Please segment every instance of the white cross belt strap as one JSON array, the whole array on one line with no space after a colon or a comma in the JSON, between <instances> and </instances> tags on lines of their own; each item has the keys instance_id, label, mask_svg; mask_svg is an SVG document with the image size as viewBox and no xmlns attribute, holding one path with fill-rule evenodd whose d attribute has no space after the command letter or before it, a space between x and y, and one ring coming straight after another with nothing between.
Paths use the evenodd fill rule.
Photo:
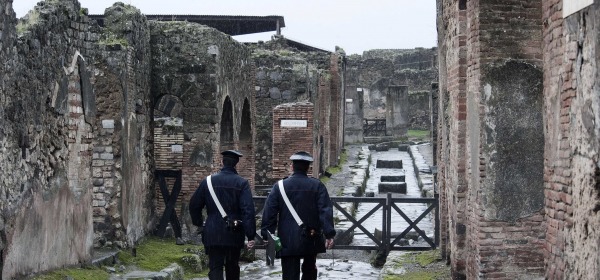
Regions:
<instances>
[{"instance_id":1,"label":"white cross belt strap","mask_svg":"<svg viewBox=\"0 0 600 280\"><path fill-rule=\"evenodd\" d=\"M227 217L227 215L219 201L214 191L211 180L211 175L210 175L205 179L207 179L207 183L209 191L217 207L223 218L224 219L228 218Z\"/></svg>"},{"instance_id":2,"label":"white cross belt strap","mask_svg":"<svg viewBox=\"0 0 600 280\"><path fill-rule=\"evenodd\" d=\"M278 181L278 185L283 198L290 212L296 221L299 226L301 227L303 226L303 222L302 221L293 207L290 202L285 192L284 186L283 184L283 180L279 180L281 181Z\"/></svg>"}]
</instances>

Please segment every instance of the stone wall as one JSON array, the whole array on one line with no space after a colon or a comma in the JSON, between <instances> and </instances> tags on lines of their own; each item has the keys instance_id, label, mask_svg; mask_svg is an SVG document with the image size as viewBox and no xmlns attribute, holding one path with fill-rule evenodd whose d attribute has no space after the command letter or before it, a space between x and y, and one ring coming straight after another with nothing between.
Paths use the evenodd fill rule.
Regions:
<instances>
[{"instance_id":1,"label":"stone wall","mask_svg":"<svg viewBox=\"0 0 600 280\"><path fill-rule=\"evenodd\" d=\"M598 92L599 30L600 4L596 3L563 19L563 1L559 0L543 1L544 40L544 116L546 125L545 136L545 168L544 172L546 235L545 257L546 261L546 278L551 279L596 279L600 277L600 258L598 254L600 247L600 169L599 142L600 96Z\"/></svg>"},{"instance_id":2,"label":"stone wall","mask_svg":"<svg viewBox=\"0 0 600 280\"><path fill-rule=\"evenodd\" d=\"M270 41L258 45L253 48L253 59L256 65L256 85L255 90L257 115L256 120L256 172L255 183L262 185L272 185L278 178L271 172L277 167L273 166L272 142L273 128L273 108L277 105L302 101L308 101L314 104L314 121L312 141L317 146L323 145L323 151L319 151L314 155L316 162L312 167L322 171L329 166L337 164L341 147L342 136L337 127L342 121L343 79L343 53L315 52L303 52L287 45L285 38L276 36Z\"/></svg>"},{"instance_id":3,"label":"stone wall","mask_svg":"<svg viewBox=\"0 0 600 280\"><path fill-rule=\"evenodd\" d=\"M364 104L363 97L363 93L362 89L358 89L354 87L346 86L346 93L344 121L344 143L359 143L363 142L363 121L364 117L363 110Z\"/></svg>"},{"instance_id":4,"label":"stone wall","mask_svg":"<svg viewBox=\"0 0 600 280\"><path fill-rule=\"evenodd\" d=\"M12 1L0 0L0 15L2 39L0 54L3 62L0 68L3 78L0 90L0 160L2 166L0 173L1 208L2 266L2 279L18 278L30 273L86 261L91 255L93 237L91 172L92 152L92 128L95 118L95 105L90 76L93 71L93 46L97 37L76 1L65 1L40 4L18 23L12 8Z\"/></svg>"},{"instance_id":5,"label":"stone wall","mask_svg":"<svg viewBox=\"0 0 600 280\"><path fill-rule=\"evenodd\" d=\"M400 137L406 135L408 127L408 114L409 116L408 107L408 86L391 86L387 88L386 100L386 135L394 137Z\"/></svg>"},{"instance_id":6,"label":"stone wall","mask_svg":"<svg viewBox=\"0 0 600 280\"><path fill-rule=\"evenodd\" d=\"M148 141L152 136L150 125L151 116L149 90L150 61L149 42L149 29L145 17L133 6L117 3L105 10L105 25L101 29L94 75L94 86L97 104L97 118L94 126L93 173L94 211L95 247L116 245L121 248L132 246L152 229L152 193L147 187L153 179L152 170L152 147Z\"/></svg>"},{"instance_id":7,"label":"stone wall","mask_svg":"<svg viewBox=\"0 0 600 280\"><path fill-rule=\"evenodd\" d=\"M183 172L182 187L176 208L178 212L187 215L186 211L180 210L185 206L203 178L211 173L219 170L222 166L220 151L228 149L238 149L244 154L237 168L241 176L248 178L252 183L254 171L254 138L255 124L254 73L254 68L249 49L230 37L212 28L193 23L181 22L150 22L152 63L151 82L152 95L155 102L155 122L155 136L158 144L170 146L158 155L156 160L164 169L176 169L181 168ZM157 214L162 214L162 196L157 195ZM182 145L180 155L174 155L172 148L180 149L172 145ZM165 162L163 158L181 158L181 161Z\"/></svg>"},{"instance_id":8,"label":"stone wall","mask_svg":"<svg viewBox=\"0 0 600 280\"><path fill-rule=\"evenodd\" d=\"M386 106L385 102L388 86L407 85L411 97L408 101L410 109L408 113L409 129L429 129L429 118L428 97L430 85L437 78L437 48L427 49L417 48L415 49L387 49L365 51L362 56L354 55L348 57L347 70L347 85L351 88L362 88L365 93L364 100L364 118L371 119L384 119L386 115Z\"/></svg>"}]
</instances>

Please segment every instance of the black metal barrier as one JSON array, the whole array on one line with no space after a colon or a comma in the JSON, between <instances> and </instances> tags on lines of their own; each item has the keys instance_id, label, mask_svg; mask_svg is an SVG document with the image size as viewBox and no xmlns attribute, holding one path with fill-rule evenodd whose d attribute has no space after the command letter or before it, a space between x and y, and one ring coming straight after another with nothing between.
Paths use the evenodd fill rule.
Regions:
<instances>
[{"instance_id":1,"label":"black metal barrier","mask_svg":"<svg viewBox=\"0 0 600 280\"><path fill-rule=\"evenodd\" d=\"M361 250L376 250L384 252L397 251L419 251L436 249L439 244L439 195L436 193L433 198L422 198L392 197L392 193L387 193L386 197L331 197L332 202L334 207L340 211L352 224L348 229L336 236L336 239L342 239L357 228L359 229L373 241L374 245L335 245L334 249ZM376 238L373 233L367 230L362 224L376 213L382 210L382 228L381 239ZM361 217L356 218L339 204L341 203L374 204L373 208ZM400 208L397 204L426 204L429 206L413 222ZM399 245L400 240L406 236L413 229L426 242L428 246L403 246ZM417 226L431 211L435 211L434 228L434 240L428 237L425 232ZM396 229L392 223L391 217L394 211L400 215L408 224L398 236L392 239L392 230ZM266 196L256 196L254 199L255 204L265 205ZM257 241L256 249L264 249L261 236L257 235Z\"/></svg>"}]
</instances>

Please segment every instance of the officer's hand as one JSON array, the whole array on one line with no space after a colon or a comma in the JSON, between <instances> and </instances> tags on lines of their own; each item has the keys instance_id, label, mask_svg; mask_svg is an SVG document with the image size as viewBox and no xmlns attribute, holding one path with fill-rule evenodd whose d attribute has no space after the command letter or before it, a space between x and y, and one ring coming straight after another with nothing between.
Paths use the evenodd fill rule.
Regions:
<instances>
[{"instance_id":1,"label":"officer's hand","mask_svg":"<svg viewBox=\"0 0 600 280\"><path fill-rule=\"evenodd\" d=\"M326 240L325 244L327 249L331 249L334 245L334 241L331 237L331 239L326 239Z\"/></svg>"},{"instance_id":2,"label":"officer's hand","mask_svg":"<svg viewBox=\"0 0 600 280\"><path fill-rule=\"evenodd\" d=\"M255 243L255 242L254 240L250 240L250 242L249 240L246 246L247 246L247 249L252 249L254 247Z\"/></svg>"},{"instance_id":3,"label":"officer's hand","mask_svg":"<svg viewBox=\"0 0 600 280\"><path fill-rule=\"evenodd\" d=\"M200 235L201 234L203 234L204 228L203 226L199 226L197 229L197 232L196 233Z\"/></svg>"}]
</instances>

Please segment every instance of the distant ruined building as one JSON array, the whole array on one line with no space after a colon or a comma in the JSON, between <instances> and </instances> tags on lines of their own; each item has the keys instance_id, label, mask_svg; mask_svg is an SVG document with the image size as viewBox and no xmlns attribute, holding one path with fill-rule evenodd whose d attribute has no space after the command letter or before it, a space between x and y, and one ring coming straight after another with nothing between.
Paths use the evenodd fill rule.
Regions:
<instances>
[{"instance_id":1,"label":"distant ruined building","mask_svg":"<svg viewBox=\"0 0 600 280\"><path fill-rule=\"evenodd\" d=\"M365 51L362 55L354 55L348 56L346 65L345 138L345 143L361 143L367 135L363 135L363 126L366 120L380 120L385 121L388 128L385 134L394 138L405 136L408 129L427 130L431 128L430 102L429 100L432 83L437 81L437 48L426 49L422 48L414 49L381 49ZM390 114L396 114L390 120Z\"/></svg>"},{"instance_id":2,"label":"distant ruined building","mask_svg":"<svg viewBox=\"0 0 600 280\"><path fill-rule=\"evenodd\" d=\"M557 0L499 1L438 0L439 84L437 130L437 158L442 226L442 252L449 258L454 279L600 279L600 103L598 67L599 55L600 3L592 1Z\"/></svg>"}]
</instances>

